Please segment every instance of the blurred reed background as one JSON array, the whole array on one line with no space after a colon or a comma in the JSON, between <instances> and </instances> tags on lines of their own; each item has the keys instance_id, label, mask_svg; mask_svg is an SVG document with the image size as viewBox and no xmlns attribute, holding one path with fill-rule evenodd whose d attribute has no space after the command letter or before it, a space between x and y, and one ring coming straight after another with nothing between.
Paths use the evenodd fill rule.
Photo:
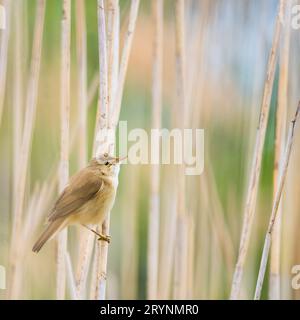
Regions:
<instances>
[{"instance_id":1,"label":"blurred reed background","mask_svg":"<svg viewBox=\"0 0 300 320\"><path fill-rule=\"evenodd\" d=\"M290 27L291 8L298 1L290 0L184 0L98 0L47 0L2 0L6 10L7 28L0 31L0 180L0 263L7 269L7 290L0 290L0 298L30 299L81 298L135 299L150 298L168 299L177 298L204 299L253 298L263 246L278 180L278 168L283 161L289 122L293 117L299 98L299 31ZM111 214L110 231L112 241L108 249L107 278L103 272L106 268L105 247L94 242L81 228L68 227L67 243L61 235L57 249L56 241L50 241L38 255L31 252L33 241L41 230L45 217L69 176L84 166L93 153L94 136L105 103L109 114L118 115L118 104L122 105L120 119L128 121L128 128L203 128L205 132L205 169L201 176L183 176L183 166L122 165L116 202ZM270 257L262 290L262 298L298 299L300 292L291 288L292 266L300 263L298 229L300 225L299 180L299 129L297 129L273 238ZM245 250L239 254L243 241ZM107 55L102 51L107 44Z\"/></svg>"}]
</instances>

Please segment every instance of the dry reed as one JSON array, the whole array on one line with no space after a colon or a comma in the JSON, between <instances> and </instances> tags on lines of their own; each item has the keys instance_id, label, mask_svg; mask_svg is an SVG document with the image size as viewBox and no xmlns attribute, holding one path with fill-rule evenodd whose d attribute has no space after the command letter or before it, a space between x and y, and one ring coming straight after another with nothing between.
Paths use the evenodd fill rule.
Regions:
<instances>
[{"instance_id":1,"label":"dry reed","mask_svg":"<svg viewBox=\"0 0 300 320\"><path fill-rule=\"evenodd\" d=\"M159 234L160 208L160 166L157 164L151 166L151 186L149 215L148 226L148 248L147 273L148 271L147 280L147 295L148 299L157 299L158 295L158 282ZM152 5L154 28L153 56L152 95L152 129L158 129L161 127L162 89L163 44L163 0L154 0Z\"/></svg>"},{"instance_id":2,"label":"dry reed","mask_svg":"<svg viewBox=\"0 0 300 320\"><path fill-rule=\"evenodd\" d=\"M247 298L256 279L256 261L264 215L258 215L254 222L257 195L257 211L265 212L273 190L272 231L267 234L256 291L255 300L260 297L268 254L270 249L270 269L269 298L297 298L299 294L291 289L289 278L291 265L299 260L297 227L299 220L297 213L299 208L297 167L299 152L295 140L283 194L284 171L279 171L278 164L287 159L288 147L284 153L287 104L298 99L297 46L290 36L288 17L291 1L282 1L280 11L282 25L275 28L254 155L247 152L252 145L263 79L265 46L271 34L267 26L275 3L249 4L240 3L233 5L226 1L176 1L164 9L176 9L176 15L163 14L164 0L153 0L151 15L146 4L142 10L136 27L139 1L133 0L120 8L118 0L98 1L98 34L90 13L95 3L79 0L75 2L74 19L76 37L73 45L67 49L70 35L67 24L62 21L62 29L47 28L42 32L44 11L38 8L34 27L30 23L32 6L23 1L11 1L11 12L6 35L1 31L0 72L0 88L3 92L3 114L1 143L4 147L1 175L5 192L1 201L1 232L5 235L11 207L13 234L11 242L8 298L38 298L52 295L55 288L39 270L47 268L47 274L55 274L51 255L44 256L51 244L37 256L29 253L35 232L55 199L58 181L60 191L67 180L69 158L72 171L85 166L87 159L91 116L97 103L94 156L96 152L115 152L116 145L115 136L107 136L107 129L116 130L124 93L127 105L124 114L129 126L160 128L162 123L168 127L185 128L205 128L205 172L199 177L185 177L183 167L153 165L149 167L126 166L114 208L113 225L113 240L110 247L104 242L96 242L93 233L79 227L77 233L71 235L69 253L64 247L59 259L57 297L61 299L150 298L224 299L229 293L235 259L234 252L239 240L239 220L248 158L253 157L247 196L239 262L243 265L235 297ZM270 100L274 80L277 52L280 52L274 169L273 173L274 187L270 167L263 171L262 194L257 193L262 163L270 156L270 137L266 133ZM38 88L41 41L44 36L47 50L53 35L61 37L61 45L51 45L51 54L42 55L41 84ZM47 121L56 128L56 113L49 117L49 108L55 112L60 99L60 130L43 128ZM61 17L56 10L48 10L49 21L59 23ZM60 162L51 157L60 137ZM33 32L32 58L27 54L31 28ZM74 47L77 65L70 65L70 51ZM109 217L99 231L109 234ZM150 34L154 34L154 53L151 57ZM262 157L265 135L267 139L266 158ZM251 227L256 234L248 249ZM279 34L282 27L284 37L279 51ZM98 55L94 50L97 36L99 41ZM6 247L0 246L1 256L5 257ZM5 171L11 156L10 174ZM88 84L87 71L94 71ZM70 98L77 105L70 111ZM61 72L61 82L57 83L57 72ZM7 119L12 122L12 128L7 128ZM255 66L255 70L249 70L249 62ZM10 134L14 140L7 146ZM280 216L284 212L281 231ZM37 96L41 108L36 108ZM7 51L3 45L8 38ZM130 77L127 87L127 68ZM61 90L61 96L52 94ZM111 260L107 266L108 251ZM223 19L217 19L222 11Z\"/></svg>"},{"instance_id":3,"label":"dry reed","mask_svg":"<svg viewBox=\"0 0 300 320\"><path fill-rule=\"evenodd\" d=\"M79 167L81 168L85 166L87 161L87 106L88 108L87 99L87 51L86 28L85 5L83 0L76 1L76 36L77 54L78 76L78 108L79 128L78 132L79 142L78 151Z\"/></svg>"},{"instance_id":4,"label":"dry reed","mask_svg":"<svg viewBox=\"0 0 300 320\"><path fill-rule=\"evenodd\" d=\"M283 154L284 148L284 142L286 127L287 108L288 86L289 53L290 41L291 6L292 1L288 0L287 5L286 15L284 18L284 31L281 43L281 47L279 59L279 73L278 96L278 104L276 112L276 119L275 142L274 147L275 151L274 160L273 187L273 195L275 198L277 187L280 160ZM282 205L278 209L278 217L274 226L274 230L272 236L272 242L270 256L270 271L269 294L270 299L276 300L280 299L280 258L281 236L281 211Z\"/></svg>"},{"instance_id":5,"label":"dry reed","mask_svg":"<svg viewBox=\"0 0 300 320\"><path fill-rule=\"evenodd\" d=\"M111 118L107 121L112 125L112 129L115 129L117 124L120 112L121 107L122 95L124 87L126 72L129 59L129 55L131 50L132 41L135 29L136 21L138 10L139 4L139 0L132 0L131 5L128 27L128 30L124 41L124 45L121 57L120 67L118 75L118 78L111 81L111 85L115 88L114 83L117 82L118 84L116 94L116 99L112 100L115 101L113 108L110 113ZM96 297L101 299L105 299L106 288L107 268L108 244L102 241L99 247L99 253L97 273L98 276L96 290ZM102 226L102 234L109 234L109 229L110 216L109 214ZM108 145L113 152L115 147L114 145L115 141L109 141ZM117 3L115 3L115 9L117 20L119 16L118 12L119 8ZM101 19L102 10L100 5L100 17ZM118 30L116 27L115 32L119 35ZM109 90L109 92L113 92L113 90ZM101 85L101 79L100 81L100 87ZM103 12L104 15L104 9Z\"/></svg>"},{"instance_id":6,"label":"dry reed","mask_svg":"<svg viewBox=\"0 0 300 320\"><path fill-rule=\"evenodd\" d=\"M177 174L177 192L176 196L177 200L177 218L176 229L177 231L175 255L174 274L174 299L183 299L187 297L187 263L188 229L188 222L186 213L185 192L186 188L185 181L185 168L184 164L178 165ZM176 127L178 128L185 129L186 113L185 80L186 76L185 59L185 4L184 0L177 0L175 4L175 32L176 46L175 50L176 58L176 90L177 94L176 109Z\"/></svg>"},{"instance_id":7,"label":"dry reed","mask_svg":"<svg viewBox=\"0 0 300 320\"><path fill-rule=\"evenodd\" d=\"M138 214L139 194L138 189L139 187L140 169L136 167L127 167L125 171L126 181L132 181L132 187L128 190L128 194L122 198L122 204L127 207L128 210L121 212L122 216L121 225L121 239L126 239L126 241L122 241L121 252L121 281L120 297L121 299L125 298L130 300L138 298L138 277L139 268L138 253L140 246L138 234L139 229L138 218ZM128 204L128 199L132 200Z\"/></svg>"},{"instance_id":8,"label":"dry reed","mask_svg":"<svg viewBox=\"0 0 300 320\"><path fill-rule=\"evenodd\" d=\"M76 4L76 35L77 53L78 75L78 124L79 122L78 131L79 141L78 150L79 168L83 168L87 162L87 114L88 108L91 102L88 101L87 84L87 50L86 27L86 21L85 4L83 0L78 0ZM84 298L84 290L86 285L87 275L92 249L92 241L93 239L88 230L82 228L79 232L79 239L78 258L76 270L76 278L75 282L76 290L76 298ZM97 87L96 85L95 90L91 93L92 95L91 100L92 100L96 93Z\"/></svg>"},{"instance_id":9,"label":"dry reed","mask_svg":"<svg viewBox=\"0 0 300 320\"><path fill-rule=\"evenodd\" d=\"M24 42L21 36L22 28L22 15L24 10L22 1L15 1L14 4L14 28L15 33L14 50L14 58L15 62L13 72L14 85L13 104L13 113L14 117L13 126L13 143L14 151L13 149L14 165L13 164L14 171L13 192L13 196L16 196L16 190L18 182L18 178L17 174L18 168L18 156L21 145L22 135L21 137L23 113L24 111L23 100L24 98L22 78L22 71L24 67L21 55L22 51L22 46ZM15 205L15 200L13 202Z\"/></svg>"},{"instance_id":10,"label":"dry reed","mask_svg":"<svg viewBox=\"0 0 300 320\"><path fill-rule=\"evenodd\" d=\"M165 207L163 211L161 227L160 244L159 266L164 266L159 268L158 273L158 299L169 299L172 286L173 282L173 271L174 259L176 232L176 228L177 204L173 195L177 193L175 177L175 170L176 169L172 168L167 171L164 184L161 187L162 192L167 195L164 199Z\"/></svg>"},{"instance_id":11,"label":"dry reed","mask_svg":"<svg viewBox=\"0 0 300 320\"><path fill-rule=\"evenodd\" d=\"M254 299L256 300L260 299L262 287L268 259L274 227L276 220L278 216L277 214L287 173L290 157L294 140L295 127L300 111L300 102L299 102L295 115L290 125L289 132L286 144L286 148L284 156L280 165L280 175L279 173L277 188L272 208L269 224L266 235L263 250L257 282L256 287Z\"/></svg>"},{"instance_id":12,"label":"dry reed","mask_svg":"<svg viewBox=\"0 0 300 320\"><path fill-rule=\"evenodd\" d=\"M121 104L122 100L125 81L126 75L132 44L135 29L139 6L140 0L132 0L131 3L129 18L128 27L125 36L120 62L118 78L117 82L117 86L116 95L112 112L112 128L116 127L119 117L121 109Z\"/></svg>"},{"instance_id":13,"label":"dry reed","mask_svg":"<svg viewBox=\"0 0 300 320\"><path fill-rule=\"evenodd\" d=\"M75 278L73 272L72 264L70 255L66 250L65 253L65 257L66 271L67 283L72 300L76 300L78 299L75 282Z\"/></svg>"},{"instance_id":14,"label":"dry reed","mask_svg":"<svg viewBox=\"0 0 300 320\"><path fill-rule=\"evenodd\" d=\"M97 10L98 16L98 35L99 57L99 92L98 115L97 117L98 121L96 127L96 152L99 152L99 148L101 148L101 153L108 152L107 130L108 126L108 88L107 51L106 30L105 13L103 0L98 0ZM108 246L103 246L100 241L97 242L98 252L98 260L96 272L97 276L96 281L95 293L94 298L97 300L105 300L105 289L106 273L103 273L103 265L105 262L103 258L104 251L108 251ZM102 234L108 234L109 226L109 217L105 228L102 227ZM102 140L100 145L98 144L97 139L100 136ZM101 231L101 225L97 230Z\"/></svg>"},{"instance_id":15,"label":"dry reed","mask_svg":"<svg viewBox=\"0 0 300 320\"><path fill-rule=\"evenodd\" d=\"M70 115L70 54L71 32L71 0L64 0L63 4L61 22L61 76L60 107L61 134L60 157L59 189L59 192L62 192L68 182L69 176L69 137ZM65 257L67 253L67 240L68 230L64 229L58 236L57 241L56 266L57 270L56 295L57 299L65 299L66 274L66 264Z\"/></svg>"},{"instance_id":16,"label":"dry reed","mask_svg":"<svg viewBox=\"0 0 300 320\"><path fill-rule=\"evenodd\" d=\"M5 32L2 31L1 39L0 44L0 67L1 65L0 72L0 125L1 125L3 109L4 102L5 96L6 81L7 75L7 67L8 51L8 47L10 35L10 31L11 27L10 25L12 0L5 0L3 3L3 7L5 8L6 16L6 21Z\"/></svg>"},{"instance_id":17,"label":"dry reed","mask_svg":"<svg viewBox=\"0 0 300 320\"><path fill-rule=\"evenodd\" d=\"M28 85L26 95L26 100L24 121L22 139L19 155L19 165L17 173L17 179L18 183L15 190L16 194L14 198L15 200L15 205L13 219L13 227L11 241L10 266L10 286L8 292L8 297L17 299L19 295L19 287L17 283L18 273L20 272L18 242L18 234L21 234L23 214L25 193L27 172L29 163L29 158L32 140L33 129L34 125L37 101L38 85L42 46L42 40L44 23L45 7L45 0L40 0L37 2L36 15L30 69L28 79Z\"/></svg>"},{"instance_id":18,"label":"dry reed","mask_svg":"<svg viewBox=\"0 0 300 320\"><path fill-rule=\"evenodd\" d=\"M230 299L238 299L240 291L245 262L248 249L255 212L256 201L258 189L263 149L266 134L266 130L269 116L271 98L275 72L280 36L282 27L280 19L285 12L286 2L281 0L279 5L272 45L269 57L268 66L260 115L259 122L256 135L256 139L252 165L250 175L248 188L246 198L245 210L238 257L233 278Z\"/></svg>"}]
</instances>

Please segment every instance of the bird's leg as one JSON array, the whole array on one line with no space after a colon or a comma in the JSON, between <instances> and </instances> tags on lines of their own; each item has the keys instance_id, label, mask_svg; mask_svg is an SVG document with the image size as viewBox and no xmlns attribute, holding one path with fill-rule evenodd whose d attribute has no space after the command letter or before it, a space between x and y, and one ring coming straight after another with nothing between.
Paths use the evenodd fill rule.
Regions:
<instances>
[{"instance_id":1,"label":"bird's leg","mask_svg":"<svg viewBox=\"0 0 300 320\"><path fill-rule=\"evenodd\" d=\"M83 224L81 225L85 227L89 230L95 234L99 237L98 240L108 241L106 242L110 243L111 239L111 236L107 235L104 235L99 233L93 229L88 226L88 225Z\"/></svg>"},{"instance_id":2,"label":"bird's leg","mask_svg":"<svg viewBox=\"0 0 300 320\"><path fill-rule=\"evenodd\" d=\"M109 244L111 240L111 236L109 235L105 235L99 234L99 236L98 240L102 240L108 242Z\"/></svg>"}]
</instances>

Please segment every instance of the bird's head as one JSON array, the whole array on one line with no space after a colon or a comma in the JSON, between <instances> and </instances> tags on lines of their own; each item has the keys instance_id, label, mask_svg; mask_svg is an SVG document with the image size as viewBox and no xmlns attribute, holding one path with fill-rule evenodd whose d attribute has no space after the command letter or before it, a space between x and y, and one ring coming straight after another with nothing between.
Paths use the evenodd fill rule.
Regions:
<instances>
[{"instance_id":1,"label":"bird's head","mask_svg":"<svg viewBox=\"0 0 300 320\"><path fill-rule=\"evenodd\" d=\"M120 166L123 160L124 160L128 157L119 158L121 157L115 157L108 154L109 153L105 153L103 154L97 155L93 160L94 164L96 164L100 169L103 175L108 176L117 176L119 172Z\"/></svg>"}]
</instances>

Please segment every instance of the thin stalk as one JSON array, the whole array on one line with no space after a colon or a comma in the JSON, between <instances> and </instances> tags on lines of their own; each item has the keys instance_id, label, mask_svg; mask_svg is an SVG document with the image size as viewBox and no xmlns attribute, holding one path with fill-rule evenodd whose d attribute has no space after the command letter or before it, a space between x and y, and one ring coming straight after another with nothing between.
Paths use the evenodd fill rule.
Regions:
<instances>
[{"instance_id":1,"label":"thin stalk","mask_svg":"<svg viewBox=\"0 0 300 320\"><path fill-rule=\"evenodd\" d=\"M111 70L118 70L118 45L116 46L119 42L119 7L117 0L113 0L108 2L109 8L109 21L108 32L109 36L108 47L108 53L107 50L106 36L105 15L103 1L98 1L98 23L99 45L99 79L92 82L93 85L99 83L99 89L98 112L97 114L94 145L94 154L100 152L104 153L115 142L108 141L106 129L108 128L110 114L107 113L111 110L112 97L110 96L113 92L112 87L117 80L111 77L115 73ZM90 293L91 298L96 299L105 297L105 286L102 285L103 281L101 271L101 262L100 257L102 253L102 244L97 243L93 265L92 283ZM86 252L91 252L93 243L88 235L87 238ZM86 263L82 266L87 273L89 259L86 259ZM112 60L112 50L117 52ZM105 104L105 108L101 107L101 102ZM99 134L102 141L97 141L99 138ZM114 44L114 48L111 48L112 44ZM114 63L113 67L109 64ZM107 59L107 54L109 55Z\"/></svg>"},{"instance_id":2,"label":"thin stalk","mask_svg":"<svg viewBox=\"0 0 300 320\"><path fill-rule=\"evenodd\" d=\"M68 182L69 174L69 142L70 110L70 52L71 30L71 0L63 0L63 6L61 22L62 33L61 42L61 79L60 106L61 116L60 114L61 126L61 136L60 159L59 190L61 193ZM56 268L57 270L56 295L57 299L64 299L65 295L66 275L66 269L65 258L67 250L67 229L64 229L58 236Z\"/></svg>"},{"instance_id":3,"label":"thin stalk","mask_svg":"<svg viewBox=\"0 0 300 320\"><path fill-rule=\"evenodd\" d=\"M26 183L27 172L31 147L33 130L34 126L37 102L38 86L42 46L42 42L44 22L45 8L46 0L40 0L37 2L36 13L36 17L34 30L32 52L26 99L26 107L23 130L23 137L20 150L19 157L18 184L17 184L15 200L16 201L13 218L12 244L10 261L11 265L10 284L8 295L11 298L17 298L19 294L19 291L16 279L18 277L17 273L19 272L18 249L18 236L21 231Z\"/></svg>"},{"instance_id":4,"label":"thin stalk","mask_svg":"<svg viewBox=\"0 0 300 320\"><path fill-rule=\"evenodd\" d=\"M118 80L117 92L116 93L117 97L114 104L115 104L114 109L111 109L109 122L114 130L118 121L121 106L122 94L124 87L126 73L129 57L133 35L135 28L136 19L138 11L139 0L131 0L131 9L130 13L128 31L126 36L123 50L122 55L121 64L118 78L111 82L113 87ZM107 266L108 248L108 244L102 240L100 250L100 256L98 262L98 278L96 292L96 298L101 299L105 299L106 288ZM110 213L108 215L102 226L102 234L109 234ZM110 141L109 146L111 151L114 151L115 145L114 146L115 141ZM119 6L117 5L116 9L118 22L119 20ZM117 37L119 38L119 28L116 28ZM115 44L117 47L117 38L115 38ZM114 61L115 64L119 62ZM114 112L118 109L117 113Z\"/></svg>"},{"instance_id":5,"label":"thin stalk","mask_svg":"<svg viewBox=\"0 0 300 320\"><path fill-rule=\"evenodd\" d=\"M107 47L106 30L105 13L103 0L98 0L97 8L98 20L98 38L99 60L99 92L98 115L97 117L98 121L96 125L96 138L95 136L96 145L95 143L96 148L95 153L103 153L108 151L107 131L108 123L108 80L107 57ZM108 251L107 246L103 248L99 240L97 243L98 253L98 261L96 269L96 275L97 273L96 281L95 294L94 299L99 300L105 300L105 285L106 275L103 279L102 268L102 255L104 250ZM106 232L103 234L108 234L108 231L102 229L102 232ZM99 134L102 141L99 141Z\"/></svg>"},{"instance_id":6,"label":"thin stalk","mask_svg":"<svg viewBox=\"0 0 300 320\"><path fill-rule=\"evenodd\" d=\"M22 35L22 24L23 2L18 0L14 2L14 30L14 54L13 77L13 84L14 82L13 91L13 147L13 156L14 160L13 171L14 178L13 185L14 190L13 193L13 197L16 197L16 192L18 181L19 155L19 151L21 146L22 130L23 109L24 109L23 103L23 99L22 74L23 69L22 52L23 39L21 35ZM14 199L13 204L16 204L16 199Z\"/></svg>"},{"instance_id":7,"label":"thin stalk","mask_svg":"<svg viewBox=\"0 0 300 320\"><path fill-rule=\"evenodd\" d=\"M138 292L138 254L139 250L138 225L138 219L139 189L139 182L140 170L135 166L127 166L125 174L125 181L132 181L132 187L127 189L122 201L123 206L127 208L120 213L122 213L121 228L122 226L121 235L122 238L127 240L122 242L120 250L121 254L121 299L126 299L133 300L138 298L137 294Z\"/></svg>"},{"instance_id":8,"label":"thin stalk","mask_svg":"<svg viewBox=\"0 0 300 320\"><path fill-rule=\"evenodd\" d=\"M278 103L276 113L275 143L274 147L275 149L273 179L273 197L275 198L277 187L279 171L279 163L284 151L284 143L286 127L287 108L288 86L288 78L290 43L290 35L291 5L292 1L288 0L285 21L284 30L279 61L279 74L278 97ZM282 208L281 205L278 209L278 218L274 226L274 230L272 236L272 243L270 255L270 270L269 293L269 299L276 300L280 299L280 258L281 236L281 214Z\"/></svg>"},{"instance_id":9,"label":"thin stalk","mask_svg":"<svg viewBox=\"0 0 300 320\"><path fill-rule=\"evenodd\" d=\"M108 129L114 129L112 126L113 108L118 80L119 60L119 34L120 14L119 1L112 0L114 1L109 1L108 12L109 23L108 28L108 56L109 62L107 78L108 84L107 90L109 105L109 114L107 123ZM108 254L108 243L101 240L98 244L98 253L99 255L97 263L97 272L96 295L96 299L104 300L106 296L107 262ZM109 234L110 220L110 211L103 223L99 228L102 234ZM114 153L115 149L115 132L113 136L109 135L107 138L108 142L107 146L110 153Z\"/></svg>"},{"instance_id":10,"label":"thin stalk","mask_svg":"<svg viewBox=\"0 0 300 320\"><path fill-rule=\"evenodd\" d=\"M71 258L70 259L70 255L66 250L65 252L65 256L67 275L67 282L72 300L77 300L78 298L76 289L75 280L73 272Z\"/></svg>"},{"instance_id":11,"label":"thin stalk","mask_svg":"<svg viewBox=\"0 0 300 320\"><path fill-rule=\"evenodd\" d=\"M256 140L250 177L247 193L243 224L240 242L239 252L234 274L233 278L230 299L238 299L241 287L242 279L246 257L248 250L252 227L254 219L256 201L260 175L263 149L270 108L270 104L271 98L278 52L279 42L281 31L281 17L285 11L286 3L285 1L281 0L279 6L271 50L268 63L267 77L266 77L262 104L261 109L259 122L256 135Z\"/></svg>"},{"instance_id":12,"label":"thin stalk","mask_svg":"<svg viewBox=\"0 0 300 320\"><path fill-rule=\"evenodd\" d=\"M78 113L79 121L78 144L79 167L81 168L85 166L87 161L87 56L86 29L85 8L85 4L83 0L77 0L76 5L76 33L77 55L77 63L79 71L78 82Z\"/></svg>"},{"instance_id":13,"label":"thin stalk","mask_svg":"<svg viewBox=\"0 0 300 320\"><path fill-rule=\"evenodd\" d=\"M101 52L102 48L105 48L104 54L106 54L106 50L105 39L101 37L101 45L99 42L99 66L101 66L101 76L97 73L93 78L90 85L87 96L87 107L89 107L97 92L99 90L98 103L98 109L96 130L94 146L94 153L96 152L97 144L96 146L97 130L99 131L101 112L109 112L111 101L110 96L107 97L107 109L101 110L100 109L101 104L99 99L102 99L102 103L106 103L100 95L100 90L106 90L102 88L103 83L109 82L105 86L107 87L107 91L106 95L110 94L111 68L111 47L108 48L109 54L108 60ZM80 250L79 249L80 255L77 268L76 281L77 293L82 299L83 293L83 289L85 288L88 270L94 243L92 235L88 232L84 231L82 235ZM109 26L114 23L113 29L109 31L115 33L118 31L118 24L115 22L117 13L115 8L118 8L118 2L115 0L115 3L112 9L113 13L112 22L109 21ZM111 42L119 41L119 38L111 34L109 38ZM113 63L118 60L118 53L113 58ZM112 1L109 1L109 8L111 8ZM100 89L100 78L102 78L102 84ZM108 121L104 124L105 128L108 124ZM105 148L102 146L103 152L106 152ZM104 28L105 24L98 27ZM108 114L105 118L109 118ZM102 25L105 22L101 21Z\"/></svg>"},{"instance_id":14,"label":"thin stalk","mask_svg":"<svg viewBox=\"0 0 300 320\"><path fill-rule=\"evenodd\" d=\"M178 166L177 173L177 231L175 255L174 278L174 299L183 299L187 297L187 272L188 264L187 266L188 252L187 248L188 244L188 221L186 213L185 192L186 188L185 181L185 168L184 163ZM185 4L184 0L176 0L175 9L175 27L176 35L175 33L176 45L176 88L177 96L176 109L176 124L178 128L184 129L186 117L186 106L185 87L186 83L185 74L185 13Z\"/></svg>"},{"instance_id":15,"label":"thin stalk","mask_svg":"<svg viewBox=\"0 0 300 320\"><path fill-rule=\"evenodd\" d=\"M92 258L91 275L90 288L90 292L89 296L90 300L94 300L95 298L96 287L97 281L97 268L99 255L100 255L98 251L99 251L99 246L95 245L94 254Z\"/></svg>"},{"instance_id":16,"label":"thin stalk","mask_svg":"<svg viewBox=\"0 0 300 320\"><path fill-rule=\"evenodd\" d=\"M82 229L81 231L80 229L79 251L79 256L77 264L75 283L76 287L76 292L78 299L84 299L85 295L85 291L88 272L89 267L93 248L94 240L93 236L90 231L86 229Z\"/></svg>"},{"instance_id":17,"label":"thin stalk","mask_svg":"<svg viewBox=\"0 0 300 320\"><path fill-rule=\"evenodd\" d=\"M86 165L87 159L87 113L89 105L88 106L87 87L87 50L86 27L85 4L84 0L77 0L76 7L76 27L77 59L77 63L79 68L78 87L78 112L79 124L78 128L79 146L78 151L79 167L82 168ZM83 298L84 294L83 290L84 290L86 282L88 268L93 246L92 238L88 230L80 229L79 234L79 245L78 258L75 283L76 289L76 298ZM95 90L94 94L96 93L97 87L96 85Z\"/></svg>"},{"instance_id":18,"label":"thin stalk","mask_svg":"<svg viewBox=\"0 0 300 320\"><path fill-rule=\"evenodd\" d=\"M11 5L11 0L6 0L2 3L5 9L6 17L6 25L4 30L1 30L0 52L0 125L1 125L3 109L4 102L5 96L6 81L7 73L8 48L9 43L10 33L11 25L10 27Z\"/></svg>"},{"instance_id":19,"label":"thin stalk","mask_svg":"<svg viewBox=\"0 0 300 320\"><path fill-rule=\"evenodd\" d=\"M187 254L188 258L187 261L188 265L187 270L187 299L193 299L194 297L194 290L195 284L194 286L195 267L194 269L195 261L195 223L194 218L191 214L188 218L188 239Z\"/></svg>"},{"instance_id":20,"label":"thin stalk","mask_svg":"<svg viewBox=\"0 0 300 320\"><path fill-rule=\"evenodd\" d=\"M113 110L112 121L112 127L117 127L117 125L121 109L121 104L122 100L125 81L127 70L130 55L134 33L135 29L139 6L140 0L131 0L131 4L128 27L124 40L124 44L121 57L119 73L117 89L115 101Z\"/></svg>"},{"instance_id":21,"label":"thin stalk","mask_svg":"<svg viewBox=\"0 0 300 320\"><path fill-rule=\"evenodd\" d=\"M177 191L176 184L176 172L174 167L171 167L167 173L165 177L165 183L161 189L166 196L165 201L164 199L165 205L163 218L160 229L161 230L160 245L159 268L158 291L158 299L163 299L161 300L169 299L171 290L173 265L174 263L174 254L176 242L176 230L177 204L174 200L174 195Z\"/></svg>"},{"instance_id":22,"label":"thin stalk","mask_svg":"<svg viewBox=\"0 0 300 320\"><path fill-rule=\"evenodd\" d=\"M111 122L114 102L116 95L118 74L119 62L119 7L118 0L108 0L108 25L107 38L108 60L108 85L109 107L108 127L111 128Z\"/></svg>"},{"instance_id":23,"label":"thin stalk","mask_svg":"<svg viewBox=\"0 0 300 320\"><path fill-rule=\"evenodd\" d=\"M94 153L96 154L100 152L106 152L105 148L107 148L105 139L107 139L106 132L108 125L108 78L107 55L107 50L106 27L104 5L103 0L98 0L97 4L98 24L98 40L99 62L99 85L98 108L96 128L96 135ZM98 150L99 146L102 150Z\"/></svg>"},{"instance_id":24,"label":"thin stalk","mask_svg":"<svg viewBox=\"0 0 300 320\"><path fill-rule=\"evenodd\" d=\"M274 199L272 210L270 218L269 224L266 235L260 266L256 287L254 299L256 300L260 299L262 286L263 285L264 277L268 260L269 253L271 244L273 229L274 231L274 225L278 216L277 214L287 173L289 162L293 144L294 138L295 127L297 122L300 111L300 101L299 103L294 117L291 122L288 136L286 146L285 154L281 165L281 169L280 175L278 179L278 185Z\"/></svg>"},{"instance_id":25,"label":"thin stalk","mask_svg":"<svg viewBox=\"0 0 300 320\"><path fill-rule=\"evenodd\" d=\"M147 272L147 293L148 299L157 299L158 295L158 269L159 247L159 232L160 210L160 165L151 165L151 181L149 217L148 238L148 249ZM162 92L162 76L163 54L163 0L154 0L152 3L153 6L152 11L154 23L154 42L153 46L154 52L153 58L152 93L152 129L159 129L161 126Z\"/></svg>"}]
</instances>

